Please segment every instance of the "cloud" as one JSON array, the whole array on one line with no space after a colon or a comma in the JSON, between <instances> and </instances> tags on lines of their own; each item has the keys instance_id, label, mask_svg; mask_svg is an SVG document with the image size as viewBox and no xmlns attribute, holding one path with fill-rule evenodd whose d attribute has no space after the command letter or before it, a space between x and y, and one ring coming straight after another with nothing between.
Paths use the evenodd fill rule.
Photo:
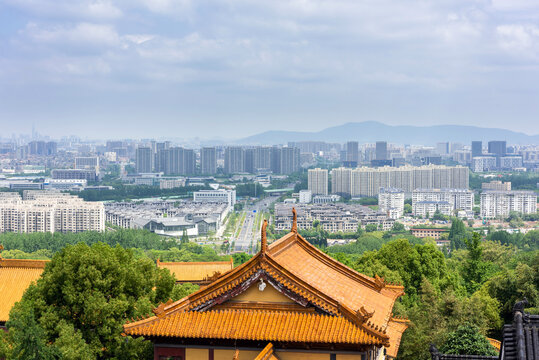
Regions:
<instances>
[{"instance_id":1,"label":"cloud","mask_svg":"<svg viewBox=\"0 0 539 360\"><path fill-rule=\"evenodd\" d=\"M61 25L57 26L41 26L35 23L28 23L23 32L31 40L40 44L64 44L82 46L113 46L119 44L119 36L113 26L100 24L84 23L79 23L72 26Z\"/></svg>"},{"instance_id":2,"label":"cloud","mask_svg":"<svg viewBox=\"0 0 539 360\"><path fill-rule=\"evenodd\" d=\"M496 28L499 44L501 48L509 52L513 52L517 54L522 54L535 55L538 53L539 39L539 28L534 25L525 25L513 24L511 25L501 25Z\"/></svg>"},{"instance_id":3,"label":"cloud","mask_svg":"<svg viewBox=\"0 0 539 360\"><path fill-rule=\"evenodd\" d=\"M59 19L83 19L97 21L101 20L106 21L119 18L124 15L121 9L110 1L106 0L3 0L4 3L10 6L26 12L42 19L46 18Z\"/></svg>"}]
</instances>

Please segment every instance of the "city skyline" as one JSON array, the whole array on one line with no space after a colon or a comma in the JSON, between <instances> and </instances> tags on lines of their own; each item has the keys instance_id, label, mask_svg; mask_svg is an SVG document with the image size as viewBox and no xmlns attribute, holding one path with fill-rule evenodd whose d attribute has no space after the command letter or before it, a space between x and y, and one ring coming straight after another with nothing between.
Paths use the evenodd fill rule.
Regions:
<instances>
[{"instance_id":1,"label":"city skyline","mask_svg":"<svg viewBox=\"0 0 539 360\"><path fill-rule=\"evenodd\" d=\"M0 4L0 46L3 54L0 73L0 117L4 133L29 132L33 125L61 135L80 134L95 138L105 131L112 137L157 137L164 133L185 137L227 138L248 136L262 131L279 129L316 131L333 124L360 121L382 121L391 125L408 124L424 125L451 124L487 125L535 134L539 133L537 95L539 30L536 23L539 4L532 1L510 1L433 3L384 1L375 3L302 1L257 3L145 1L24 1L2 0Z\"/></svg>"}]
</instances>

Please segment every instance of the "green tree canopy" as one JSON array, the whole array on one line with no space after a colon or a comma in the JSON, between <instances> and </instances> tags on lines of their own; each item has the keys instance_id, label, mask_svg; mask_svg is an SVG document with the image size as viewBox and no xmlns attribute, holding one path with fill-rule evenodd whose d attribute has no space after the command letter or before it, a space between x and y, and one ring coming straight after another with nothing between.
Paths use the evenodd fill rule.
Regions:
<instances>
[{"instance_id":1,"label":"green tree canopy","mask_svg":"<svg viewBox=\"0 0 539 360\"><path fill-rule=\"evenodd\" d=\"M151 346L145 340L122 337L122 327L127 319L151 313L151 309L158 303L168 300L174 285L174 279L167 270L157 268L149 258L136 259L131 251L118 246L113 248L101 242L90 246L83 244L68 246L56 254L47 266L37 284L30 286L20 303L12 309L7 326L9 330L8 338L13 348L13 358L22 359L33 358L46 359L53 355L69 359L102 359L106 358L129 359L145 359L151 352Z\"/></svg>"},{"instance_id":2,"label":"green tree canopy","mask_svg":"<svg viewBox=\"0 0 539 360\"><path fill-rule=\"evenodd\" d=\"M465 324L458 327L455 331L451 332L447 335L447 339L443 346L440 349L440 353L462 355L473 355L496 356L498 353L485 336L481 334L476 326L469 324Z\"/></svg>"}]
</instances>

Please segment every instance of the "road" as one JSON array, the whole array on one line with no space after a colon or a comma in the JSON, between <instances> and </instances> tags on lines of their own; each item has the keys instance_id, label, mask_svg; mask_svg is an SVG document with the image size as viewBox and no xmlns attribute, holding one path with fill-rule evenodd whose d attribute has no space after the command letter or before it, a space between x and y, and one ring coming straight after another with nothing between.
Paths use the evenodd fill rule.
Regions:
<instances>
[{"instance_id":1,"label":"road","mask_svg":"<svg viewBox=\"0 0 539 360\"><path fill-rule=\"evenodd\" d=\"M277 199L275 198L265 198L259 201L258 201L252 205L246 207L244 211L246 215L239 234L235 241L234 252L251 252L257 247L255 246L260 240L260 228L254 229L256 222L256 216L259 212L264 211Z\"/></svg>"}]
</instances>

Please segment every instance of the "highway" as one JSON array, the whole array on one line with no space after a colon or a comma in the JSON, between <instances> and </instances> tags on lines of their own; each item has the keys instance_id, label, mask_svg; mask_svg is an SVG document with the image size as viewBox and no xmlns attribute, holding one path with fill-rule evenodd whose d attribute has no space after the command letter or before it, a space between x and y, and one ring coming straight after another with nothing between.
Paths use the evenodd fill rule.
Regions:
<instances>
[{"instance_id":1,"label":"highway","mask_svg":"<svg viewBox=\"0 0 539 360\"><path fill-rule=\"evenodd\" d=\"M260 240L260 228L254 229L256 222L256 216L259 212L263 212L278 198L265 198L247 207L243 210L246 214L244 222L240 225L241 227L238 237L235 240L234 252L251 252L257 247L253 244L257 244Z\"/></svg>"}]
</instances>

